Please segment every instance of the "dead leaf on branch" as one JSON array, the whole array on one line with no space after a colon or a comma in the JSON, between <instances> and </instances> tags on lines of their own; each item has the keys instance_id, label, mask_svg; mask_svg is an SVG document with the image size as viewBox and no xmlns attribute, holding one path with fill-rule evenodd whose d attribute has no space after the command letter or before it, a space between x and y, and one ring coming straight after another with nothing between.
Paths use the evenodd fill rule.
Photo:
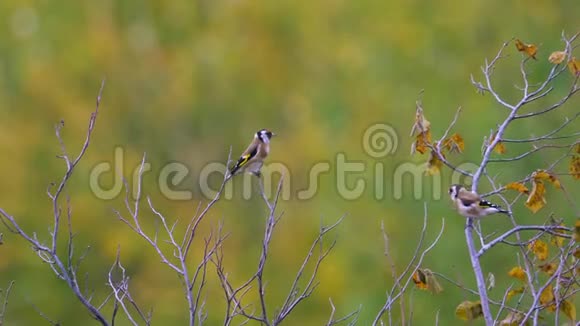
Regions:
<instances>
[{"instance_id":1,"label":"dead leaf on branch","mask_svg":"<svg viewBox=\"0 0 580 326\"><path fill-rule=\"evenodd\" d=\"M537 45L531 44L527 44L518 39L515 40L515 45L518 51L526 54L530 57L536 60L536 56L538 49Z\"/></svg>"},{"instance_id":2,"label":"dead leaf on branch","mask_svg":"<svg viewBox=\"0 0 580 326\"><path fill-rule=\"evenodd\" d=\"M443 148L447 150L451 153L453 152L462 153L465 147L463 138L462 138L459 134L455 133L443 141Z\"/></svg>"},{"instance_id":3,"label":"dead leaf on branch","mask_svg":"<svg viewBox=\"0 0 580 326\"><path fill-rule=\"evenodd\" d=\"M529 194L529 190L524 184L517 182L511 182L513 183L508 183L505 187L506 190L515 190L521 193L528 194Z\"/></svg>"},{"instance_id":4,"label":"dead leaf on branch","mask_svg":"<svg viewBox=\"0 0 580 326\"><path fill-rule=\"evenodd\" d=\"M462 320L466 321L470 321L483 316L482 307L480 301L474 302L468 301L464 301L457 306L455 313L456 317Z\"/></svg>"},{"instance_id":5,"label":"dead leaf on branch","mask_svg":"<svg viewBox=\"0 0 580 326\"><path fill-rule=\"evenodd\" d=\"M502 320L500 321L499 325L502 326L519 326L523 321L525 317L525 314L521 312L510 311L506 317ZM524 325L529 325L529 321L526 321Z\"/></svg>"},{"instance_id":6,"label":"dead leaf on branch","mask_svg":"<svg viewBox=\"0 0 580 326\"><path fill-rule=\"evenodd\" d=\"M566 58L566 52L564 51L556 51L551 53L548 59L550 63L557 64L559 64L563 62Z\"/></svg>"},{"instance_id":7,"label":"dead leaf on branch","mask_svg":"<svg viewBox=\"0 0 580 326\"><path fill-rule=\"evenodd\" d=\"M427 269L417 269L413 275L412 278L413 281L418 288L424 290L428 290L435 294L437 294L443 291L442 287L431 270Z\"/></svg>"},{"instance_id":8,"label":"dead leaf on branch","mask_svg":"<svg viewBox=\"0 0 580 326\"><path fill-rule=\"evenodd\" d=\"M498 154L504 154L506 151L505 145L500 141L498 141L494 147L494 152L496 152ZM488 144L488 146L492 144L495 139L496 135L496 133L492 133L492 134L490 137Z\"/></svg>"},{"instance_id":9,"label":"dead leaf on branch","mask_svg":"<svg viewBox=\"0 0 580 326\"><path fill-rule=\"evenodd\" d=\"M550 284L544 289L540 295L540 304L544 306L548 306L548 308L551 312L555 311L556 306L552 303L554 303L554 294L552 285Z\"/></svg>"},{"instance_id":10,"label":"dead leaf on branch","mask_svg":"<svg viewBox=\"0 0 580 326\"><path fill-rule=\"evenodd\" d=\"M443 163L436 154L432 151L431 150L429 160L427 163L425 174L430 176L439 174Z\"/></svg>"},{"instance_id":11,"label":"dead leaf on branch","mask_svg":"<svg viewBox=\"0 0 580 326\"><path fill-rule=\"evenodd\" d=\"M534 213L535 213L545 206L547 202L545 198L545 194L546 190L545 186L544 181L548 181L557 189L561 189L561 185L559 180L553 175L544 170L536 170L532 175L533 188L526 201L525 205Z\"/></svg>"},{"instance_id":12,"label":"dead leaf on branch","mask_svg":"<svg viewBox=\"0 0 580 326\"><path fill-rule=\"evenodd\" d=\"M576 154L572 155L571 160L569 166L569 171L572 177L577 180L580 180L580 155Z\"/></svg>"},{"instance_id":13,"label":"dead leaf on branch","mask_svg":"<svg viewBox=\"0 0 580 326\"><path fill-rule=\"evenodd\" d=\"M574 57L570 59L570 60L568 63L568 67L571 73L575 76L580 76L580 61Z\"/></svg>"},{"instance_id":14,"label":"dead leaf on branch","mask_svg":"<svg viewBox=\"0 0 580 326\"><path fill-rule=\"evenodd\" d=\"M515 266L517 267L513 267L508 273L509 277L513 277L525 282L527 278L526 274L523 268L519 266Z\"/></svg>"},{"instance_id":15,"label":"dead leaf on branch","mask_svg":"<svg viewBox=\"0 0 580 326\"><path fill-rule=\"evenodd\" d=\"M546 260L548 258L549 252L547 243L543 241L538 239L528 244L528 249L533 252L538 259L542 261Z\"/></svg>"},{"instance_id":16,"label":"dead leaf on branch","mask_svg":"<svg viewBox=\"0 0 580 326\"><path fill-rule=\"evenodd\" d=\"M431 145L431 133L430 129L431 123L425 118L421 104L418 100L416 106L416 110L415 121L412 127L411 136L416 136L416 140L412 145L411 154L418 152L423 155L428 149L429 145Z\"/></svg>"}]
</instances>

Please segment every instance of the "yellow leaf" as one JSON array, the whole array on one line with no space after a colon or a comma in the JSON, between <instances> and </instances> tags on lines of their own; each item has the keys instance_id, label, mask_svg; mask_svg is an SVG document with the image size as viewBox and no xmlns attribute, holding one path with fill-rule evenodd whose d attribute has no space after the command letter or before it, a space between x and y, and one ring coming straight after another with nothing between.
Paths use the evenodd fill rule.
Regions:
<instances>
[{"instance_id":1,"label":"yellow leaf","mask_svg":"<svg viewBox=\"0 0 580 326\"><path fill-rule=\"evenodd\" d=\"M567 317L573 321L577 320L576 319L576 310L575 305L571 302L567 300L563 300L560 305L560 309Z\"/></svg>"},{"instance_id":2,"label":"yellow leaf","mask_svg":"<svg viewBox=\"0 0 580 326\"><path fill-rule=\"evenodd\" d=\"M558 179L552 174L544 170L536 170L532 175L533 179L536 181L542 180L546 180L550 182L555 188L560 189L561 189L561 185Z\"/></svg>"},{"instance_id":3,"label":"yellow leaf","mask_svg":"<svg viewBox=\"0 0 580 326\"><path fill-rule=\"evenodd\" d=\"M508 184L504 187L508 190L515 190L521 193L528 194L529 194L529 190L528 189L524 184L517 182L513 182Z\"/></svg>"},{"instance_id":4,"label":"yellow leaf","mask_svg":"<svg viewBox=\"0 0 580 326\"><path fill-rule=\"evenodd\" d=\"M529 195L525 203L526 207L528 207L534 214L538 211L546 204L546 200L544 196L545 192L545 187L543 182L539 180L538 181L534 180L533 185L532 191Z\"/></svg>"},{"instance_id":5,"label":"yellow leaf","mask_svg":"<svg viewBox=\"0 0 580 326\"><path fill-rule=\"evenodd\" d=\"M540 296L540 304L547 306L548 304L552 304L554 300L554 296L553 289L552 285L550 283L542 292Z\"/></svg>"},{"instance_id":6,"label":"yellow leaf","mask_svg":"<svg viewBox=\"0 0 580 326\"><path fill-rule=\"evenodd\" d=\"M525 318L525 314L518 312L510 311L506 317L498 324L501 326L519 326ZM523 325L527 325L530 324L526 321L527 322Z\"/></svg>"},{"instance_id":7,"label":"yellow leaf","mask_svg":"<svg viewBox=\"0 0 580 326\"><path fill-rule=\"evenodd\" d=\"M504 154L506 151L506 149L504 145L501 141L498 141L493 150L498 154ZM490 138L489 143L490 144L495 140L496 134L494 132Z\"/></svg>"},{"instance_id":8,"label":"yellow leaf","mask_svg":"<svg viewBox=\"0 0 580 326\"><path fill-rule=\"evenodd\" d=\"M528 249L532 251L538 259L542 261L548 258L548 246L544 241L540 240L536 240L528 244Z\"/></svg>"},{"instance_id":9,"label":"yellow leaf","mask_svg":"<svg viewBox=\"0 0 580 326\"><path fill-rule=\"evenodd\" d=\"M456 307L455 313L456 317L462 320L469 321L473 320L483 315L480 301L474 302L468 301L464 301Z\"/></svg>"},{"instance_id":10,"label":"yellow leaf","mask_svg":"<svg viewBox=\"0 0 580 326\"><path fill-rule=\"evenodd\" d=\"M425 274L426 279L428 288L432 293L437 294L441 293L443 290L443 288L438 281L436 277L431 270L427 269L423 269L423 273Z\"/></svg>"},{"instance_id":11,"label":"yellow leaf","mask_svg":"<svg viewBox=\"0 0 580 326\"><path fill-rule=\"evenodd\" d=\"M431 130L430 129L431 124L425 117L420 102L417 102L416 107L416 112L415 121L412 127L411 134L411 136L415 135L415 133L423 133Z\"/></svg>"},{"instance_id":12,"label":"yellow leaf","mask_svg":"<svg viewBox=\"0 0 580 326\"><path fill-rule=\"evenodd\" d=\"M557 269L557 267L556 263L547 263L538 266L541 271L551 276L551 274L552 276Z\"/></svg>"},{"instance_id":13,"label":"yellow leaf","mask_svg":"<svg viewBox=\"0 0 580 326\"><path fill-rule=\"evenodd\" d=\"M426 172L425 170L426 175L435 175L440 173L440 170L443 164L441 160L439 160L438 156L432 151L431 151L429 160L427 163Z\"/></svg>"},{"instance_id":14,"label":"yellow leaf","mask_svg":"<svg viewBox=\"0 0 580 326\"><path fill-rule=\"evenodd\" d=\"M532 59L536 59L535 55L537 54L537 50L538 50L537 46L533 44L526 44L517 38L515 41L515 45L518 51L526 53L528 56L534 58Z\"/></svg>"},{"instance_id":15,"label":"yellow leaf","mask_svg":"<svg viewBox=\"0 0 580 326\"><path fill-rule=\"evenodd\" d=\"M443 291L442 287L431 270L427 269L417 269L413 275L412 278L413 281L418 288L424 290L428 290L435 294L437 294Z\"/></svg>"},{"instance_id":16,"label":"yellow leaf","mask_svg":"<svg viewBox=\"0 0 580 326\"><path fill-rule=\"evenodd\" d=\"M577 219L576 224L575 222L574 233L574 239L576 242L580 242L580 219Z\"/></svg>"},{"instance_id":17,"label":"yellow leaf","mask_svg":"<svg viewBox=\"0 0 580 326\"><path fill-rule=\"evenodd\" d=\"M509 277L510 276L519 279L522 281L526 281L526 274L522 267L518 266L514 267L508 272Z\"/></svg>"},{"instance_id":18,"label":"yellow leaf","mask_svg":"<svg viewBox=\"0 0 580 326\"><path fill-rule=\"evenodd\" d=\"M452 135L443 142L443 147L449 151L450 152L455 152L462 153L464 149L464 140L459 134L455 133Z\"/></svg>"},{"instance_id":19,"label":"yellow leaf","mask_svg":"<svg viewBox=\"0 0 580 326\"><path fill-rule=\"evenodd\" d=\"M418 288L423 290L427 290L428 288L426 276L424 272L420 269L417 269L413 275L412 278L413 281L417 287Z\"/></svg>"},{"instance_id":20,"label":"yellow leaf","mask_svg":"<svg viewBox=\"0 0 580 326\"><path fill-rule=\"evenodd\" d=\"M554 235L551 239L551 244L558 247L562 247L564 243L566 238L560 236Z\"/></svg>"},{"instance_id":21,"label":"yellow leaf","mask_svg":"<svg viewBox=\"0 0 580 326\"><path fill-rule=\"evenodd\" d=\"M566 57L566 52L564 51L556 51L551 53L548 59L550 63L557 64L559 64L563 62Z\"/></svg>"},{"instance_id":22,"label":"yellow leaf","mask_svg":"<svg viewBox=\"0 0 580 326\"><path fill-rule=\"evenodd\" d=\"M507 300L509 300L514 296L518 294L524 293L525 287L523 286L516 289L511 289L513 290L508 291L507 296Z\"/></svg>"},{"instance_id":23,"label":"yellow leaf","mask_svg":"<svg viewBox=\"0 0 580 326\"><path fill-rule=\"evenodd\" d=\"M570 162L569 167L569 171L573 178L579 180L580 180L580 155L573 155Z\"/></svg>"},{"instance_id":24,"label":"yellow leaf","mask_svg":"<svg viewBox=\"0 0 580 326\"><path fill-rule=\"evenodd\" d=\"M571 73L575 76L579 76L580 74L580 61L579 61L574 57L570 59L570 60L568 63L568 67Z\"/></svg>"},{"instance_id":25,"label":"yellow leaf","mask_svg":"<svg viewBox=\"0 0 580 326\"><path fill-rule=\"evenodd\" d=\"M415 151L421 153L419 154L423 154L428 150L430 143L431 145L431 134L430 130L425 132L420 132L416 137L416 141L413 143L411 152L414 153Z\"/></svg>"},{"instance_id":26,"label":"yellow leaf","mask_svg":"<svg viewBox=\"0 0 580 326\"><path fill-rule=\"evenodd\" d=\"M573 255L576 259L580 259L580 249L576 249L573 254Z\"/></svg>"}]
</instances>

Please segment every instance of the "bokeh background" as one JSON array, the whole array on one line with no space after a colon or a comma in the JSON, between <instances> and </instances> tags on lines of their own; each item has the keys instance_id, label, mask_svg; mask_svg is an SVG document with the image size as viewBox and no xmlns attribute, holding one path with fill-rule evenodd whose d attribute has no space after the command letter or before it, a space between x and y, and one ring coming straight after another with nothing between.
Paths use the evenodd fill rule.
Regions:
<instances>
[{"instance_id":1,"label":"bokeh background","mask_svg":"<svg viewBox=\"0 0 580 326\"><path fill-rule=\"evenodd\" d=\"M361 307L359 325L369 325L384 302L386 290L393 284L380 230L382 220L390 236L392 254L398 269L405 267L416 245L423 222L424 202L428 209L428 239L433 239L445 217L444 238L427 257L424 266L445 274L466 286L475 287L463 236L464 221L453 212L445 194L451 174L444 170L441 184L434 187L430 177L421 178L421 197L416 199L411 176L403 183L402 198L394 197L393 174L402 163L422 164L428 157L409 154L416 99L422 89L425 112L437 137L441 135L459 105L465 109L455 130L465 138L465 153L452 159L456 162L477 162L482 140L506 113L491 97L478 95L468 80L471 73L478 79L484 59L493 57L503 42L516 37L539 45L538 61L528 63L532 80L538 80L552 67L546 60L550 52L561 49L560 34L579 31L577 1L354 1L332 0L307 2L230 0L226 1L18 1L0 1L0 206L15 216L25 229L46 240L52 219L45 187L64 173L53 125L64 119L63 137L71 154L80 149L102 77L107 79L102 104L90 149L66 189L71 198L77 250L91 246L82 270L97 299L106 296L105 277L120 244L122 260L130 276L134 296L144 308L154 307L154 324L186 324L186 307L179 280L138 236L117 220L111 209L123 209L123 193L111 200L98 199L88 186L91 169L101 162L113 163L115 147L123 148L123 170L129 181L144 152L153 169L144 176L144 188L159 210L183 229L200 201L207 202L199 188L199 171L210 162L225 162L231 145L235 156L243 150L255 131L267 127L276 133L269 162L285 163L291 173L286 179L294 195L278 204L285 214L275 233L266 274L270 314L279 307L322 220L328 224L346 213L344 221L329 238L338 240L336 248L321 268L317 291L287 320L288 325L322 325L329 317L331 296L340 315ZM5 243L0 247L0 287L16 280L6 315L6 325L35 325L44 322L33 307L65 325L91 324L91 318L66 287L20 238L3 230ZM219 202L204 221L200 237L221 223L230 236L224 244L225 262L233 281L241 284L257 266L267 207L258 196L245 201L237 190L233 199ZM453 311L459 302L475 298L442 281L446 291L437 296L420 290L411 290L414 324L433 324L437 311L442 325L457 324ZM376 123L388 123L398 132L396 153L376 159L362 149L364 129ZM343 152L348 161L365 162L367 170L346 178L350 186L360 177L368 186L360 198L348 201L337 192L336 154ZM482 261L485 273L494 272L497 284L491 295L498 299L512 282L505 273L517 262L514 250L506 248L492 250ZM168 200L160 191L158 177L163 165L178 161L191 169L187 179L172 189L192 191L193 199L185 201ZM580 110L577 97L561 110L540 119L522 122L507 131L510 138L545 132ZM523 223L541 223L550 212L574 222L574 210L561 194L548 189L548 206L533 216L520 201L515 210ZM496 87L509 99L516 99L520 55L511 44L495 77ZM558 157L553 151L513 166L493 166L491 171L503 185ZM224 307L222 294L211 267L205 297L209 325L221 324ZM317 162L328 162L332 170L320 177L315 197L300 201L294 193L307 187L310 168ZM564 94L572 78L567 74L556 85L554 96L539 104L545 104ZM485 230L504 229L510 225L499 216L485 221ZM573 197L578 197L579 186L563 175L562 181ZM143 223L153 230L155 217L143 206ZM374 183L385 184L384 199L375 199ZM99 180L104 187L112 187L114 176L111 171ZM375 165L383 164L384 176L376 178ZM508 147L508 156L530 147ZM579 123L572 123L567 131L579 131ZM199 257L201 237L194 245Z\"/></svg>"}]
</instances>

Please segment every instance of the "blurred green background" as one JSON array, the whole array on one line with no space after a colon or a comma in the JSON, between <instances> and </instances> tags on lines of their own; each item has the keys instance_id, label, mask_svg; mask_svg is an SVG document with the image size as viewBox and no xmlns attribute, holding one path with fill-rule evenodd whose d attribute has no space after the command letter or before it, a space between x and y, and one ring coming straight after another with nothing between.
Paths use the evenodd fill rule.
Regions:
<instances>
[{"instance_id":1,"label":"blurred green background","mask_svg":"<svg viewBox=\"0 0 580 326\"><path fill-rule=\"evenodd\" d=\"M380 230L382 220L390 236L392 254L399 271L408 263L422 229L424 201L429 211L427 240L433 239L445 217L444 238L427 257L424 266L446 275L469 287L475 287L463 235L464 221L453 212L445 192L451 180L449 171L445 169L439 186L424 176L420 198L414 198L413 178L404 179L401 198L395 198L394 173L403 163L423 164L428 156L409 156L416 99L423 88L425 112L439 138L459 105L465 109L455 130L465 138L465 154L451 158L455 162L478 162L482 140L507 113L488 96L478 95L468 80L471 73L478 79L484 59L493 57L503 42L516 37L539 45L538 62L528 62L531 79L536 82L549 71L548 54L562 48L561 32L578 32L578 1L353 1L331 0L307 2L227 0L167 1L7 1L0 1L0 205L15 216L25 229L47 240L52 218L46 187L64 172L53 125L64 119L63 137L71 154L80 149L102 77L107 79L102 104L91 146L66 190L71 197L77 250L91 248L81 270L99 301L106 296L105 278L119 244L135 299L145 308L153 307L155 324L186 324L186 306L178 278L159 259L145 242L115 218L112 208L123 210L123 193L111 200L98 199L88 186L91 169L101 162L113 162L115 147L123 148L123 170L130 182L144 151L153 169L144 176L144 188L159 210L172 220L180 218L177 228L182 231L200 201L207 202L199 188L199 171L210 162L225 162L230 145L237 156L258 129L268 128L276 132L269 162L283 163L290 171L291 197L278 205L285 214L275 233L266 272L270 316L281 304L322 220L328 224L346 213L344 221L328 240L337 239L337 247L320 269L318 290L289 317L287 325L322 325L330 314L329 296L341 315L362 306L358 325L369 325L385 301L385 293L393 284ZM6 317L6 325L35 325L44 322L32 306L66 325L91 323L91 318L68 289L21 239L3 230L5 243L0 248L0 287L16 279ZM221 222L230 235L224 245L225 263L234 284L241 284L257 268L266 211L263 201L256 196L244 201L237 179L233 199L220 201L207 217L195 245L194 267L202 251L202 237ZM475 298L442 281L445 291L437 296L418 290L411 290L414 325L432 324L438 311L441 325L457 324L454 313L457 303ZM378 159L367 155L362 145L365 129L377 123L389 124L398 132L396 153ZM561 110L539 119L517 122L508 131L509 138L543 134L580 110L578 97ZM482 259L485 273L495 273L497 286L490 295L498 300L512 280L505 274L517 261L512 248L494 249ZM353 200L344 199L337 188L336 154L343 153L347 160L366 163L365 171L346 178L352 188L357 178L367 182L363 195ZM509 99L515 99L521 82L518 67L521 56L511 44L495 76L496 88ZM190 169L186 180L172 189L192 191L193 200L168 200L160 191L158 177L163 166L171 162L180 162ZM511 166L493 165L490 172L503 184L520 178L559 157L554 150ZM548 188L548 206L534 216L518 202L516 216L523 223L541 223L551 211L571 222L575 213L562 195ZM210 326L222 323L224 307L223 295L211 267L204 297ZM307 187L310 168L319 162L329 162L331 171L321 176L314 198L299 200L295 193ZM553 102L565 93L572 77L568 73L558 81L553 95L533 108ZM484 231L507 229L510 223L498 216L485 221ZM561 180L572 196L578 198L579 185L564 175ZM143 204L142 221L152 233L156 221ZM101 178L104 188L113 186L113 172ZM374 186L384 184L384 199L376 200ZM531 147L507 147L510 157ZM376 177L375 167L381 163L385 175ZM572 123L566 131L579 131L579 123ZM564 163L557 171L567 171Z\"/></svg>"}]
</instances>

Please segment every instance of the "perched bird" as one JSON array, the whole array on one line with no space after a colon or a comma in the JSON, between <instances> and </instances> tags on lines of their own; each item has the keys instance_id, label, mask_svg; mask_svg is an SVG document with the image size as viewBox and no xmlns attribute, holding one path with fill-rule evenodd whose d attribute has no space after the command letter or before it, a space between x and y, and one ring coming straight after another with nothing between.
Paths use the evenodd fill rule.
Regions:
<instances>
[{"instance_id":1,"label":"perched bird","mask_svg":"<svg viewBox=\"0 0 580 326\"><path fill-rule=\"evenodd\" d=\"M476 219L484 217L491 214L500 213L509 214L509 211L503 209L499 206L491 203L483 199L476 193L467 190L464 186L455 184L450 187L449 192L451 198L459 214L465 217L476 218Z\"/></svg>"},{"instance_id":2,"label":"perched bird","mask_svg":"<svg viewBox=\"0 0 580 326\"><path fill-rule=\"evenodd\" d=\"M235 165L231 168L230 173L231 177L237 173L245 171L253 174L259 177L261 176L260 170L263 164L263 162L269 153L270 145L270 140L275 134L266 129L261 129L255 133L253 140L248 147L242 154Z\"/></svg>"}]
</instances>

